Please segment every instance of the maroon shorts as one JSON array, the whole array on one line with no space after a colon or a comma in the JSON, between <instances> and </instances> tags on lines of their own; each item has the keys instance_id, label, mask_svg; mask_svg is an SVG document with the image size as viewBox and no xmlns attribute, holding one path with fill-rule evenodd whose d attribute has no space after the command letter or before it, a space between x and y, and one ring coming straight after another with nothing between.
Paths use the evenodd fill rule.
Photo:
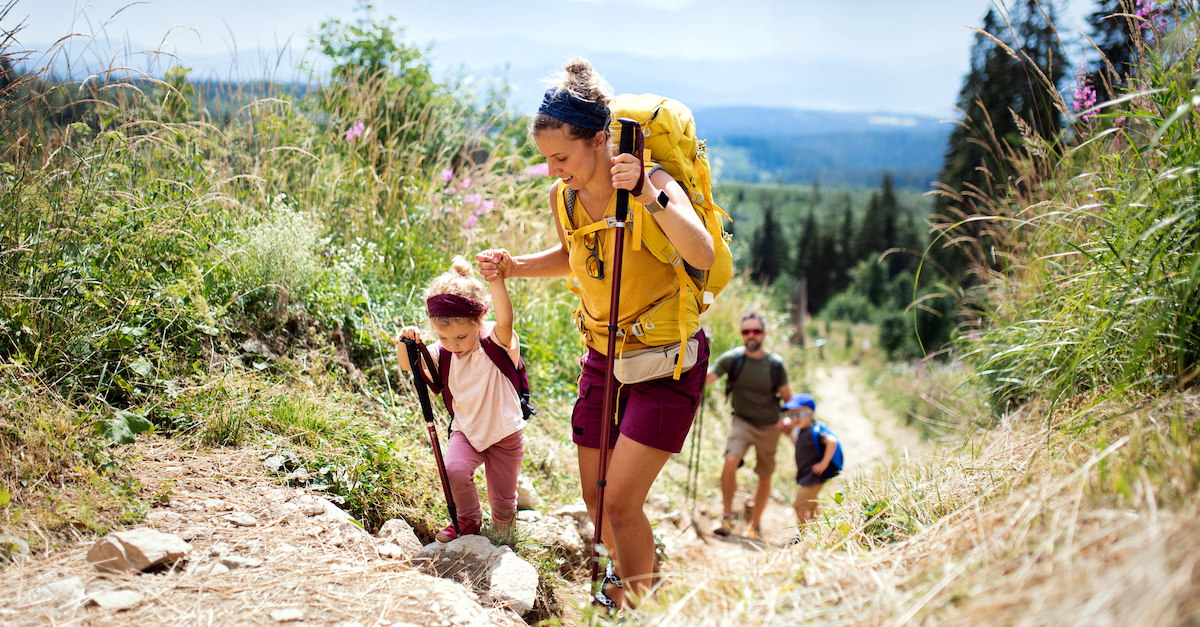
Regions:
<instances>
[{"instance_id":1,"label":"maroon shorts","mask_svg":"<svg viewBox=\"0 0 1200 627\"><path fill-rule=\"evenodd\" d=\"M676 381L669 376L634 384L622 385L614 379L614 388L619 388L618 429L611 426L609 448L614 447L619 433L637 442L656 449L677 453L681 451L698 407L703 390L710 350L707 339L702 330L695 335L699 340L696 363ZM606 357L590 347L587 353L581 360L582 372L579 382L579 391L572 418L573 441L576 445L589 448L600 448L605 380Z\"/></svg>"}]
</instances>

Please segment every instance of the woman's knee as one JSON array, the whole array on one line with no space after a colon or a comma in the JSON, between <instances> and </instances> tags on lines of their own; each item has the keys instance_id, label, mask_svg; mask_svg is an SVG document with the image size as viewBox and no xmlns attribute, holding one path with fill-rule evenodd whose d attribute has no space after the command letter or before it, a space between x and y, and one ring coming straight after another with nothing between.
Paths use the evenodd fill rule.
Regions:
<instances>
[{"instance_id":1,"label":"woman's knee","mask_svg":"<svg viewBox=\"0 0 1200 627\"><path fill-rule=\"evenodd\" d=\"M466 460L447 459L445 462L446 473L450 478L455 480L472 482L474 477L475 465Z\"/></svg>"}]
</instances>

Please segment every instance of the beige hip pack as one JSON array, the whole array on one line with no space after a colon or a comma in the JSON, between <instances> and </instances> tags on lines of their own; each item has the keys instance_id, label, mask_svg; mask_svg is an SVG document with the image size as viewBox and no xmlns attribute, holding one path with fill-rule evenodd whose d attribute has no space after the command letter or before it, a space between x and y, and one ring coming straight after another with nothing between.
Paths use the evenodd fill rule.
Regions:
<instances>
[{"instance_id":1,"label":"beige hip pack","mask_svg":"<svg viewBox=\"0 0 1200 627\"><path fill-rule=\"evenodd\" d=\"M625 352L614 360L614 374L617 380L624 384L632 384L672 375L675 370L680 351L680 342ZM697 361L699 338L693 337L687 341L682 363L682 372L688 371Z\"/></svg>"}]
</instances>

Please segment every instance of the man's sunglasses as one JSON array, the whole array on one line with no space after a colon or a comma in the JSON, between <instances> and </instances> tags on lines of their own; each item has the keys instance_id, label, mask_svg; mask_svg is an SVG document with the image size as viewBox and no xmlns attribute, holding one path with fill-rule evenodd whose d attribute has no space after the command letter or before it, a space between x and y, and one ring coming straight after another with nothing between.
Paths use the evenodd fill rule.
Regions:
<instances>
[{"instance_id":1,"label":"man's sunglasses","mask_svg":"<svg viewBox=\"0 0 1200 627\"><path fill-rule=\"evenodd\" d=\"M741 332L742 336L760 335L764 333L764 329L753 328L748 329L742 329Z\"/></svg>"}]
</instances>

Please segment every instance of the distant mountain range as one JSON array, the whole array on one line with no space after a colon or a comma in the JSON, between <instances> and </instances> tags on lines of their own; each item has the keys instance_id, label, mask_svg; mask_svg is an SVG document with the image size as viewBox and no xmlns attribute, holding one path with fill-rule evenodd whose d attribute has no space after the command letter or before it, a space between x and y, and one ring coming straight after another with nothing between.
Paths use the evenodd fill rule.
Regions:
<instances>
[{"instance_id":1,"label":"distant mountain range","mask_svg":"<svg viewBox=\"0 0 1200 627\"><path fill-rule=\"evenodd\" d=\"M757 107L721 107L695 110L698 136L707 142L718 180L767 183L810 184L815 178L824 187L877 187L884 173L892 172L897 186L920 191L928 189L940 169L952 124L932 117L886 113L839 112Z\"/></svg>"}]
</instances>

